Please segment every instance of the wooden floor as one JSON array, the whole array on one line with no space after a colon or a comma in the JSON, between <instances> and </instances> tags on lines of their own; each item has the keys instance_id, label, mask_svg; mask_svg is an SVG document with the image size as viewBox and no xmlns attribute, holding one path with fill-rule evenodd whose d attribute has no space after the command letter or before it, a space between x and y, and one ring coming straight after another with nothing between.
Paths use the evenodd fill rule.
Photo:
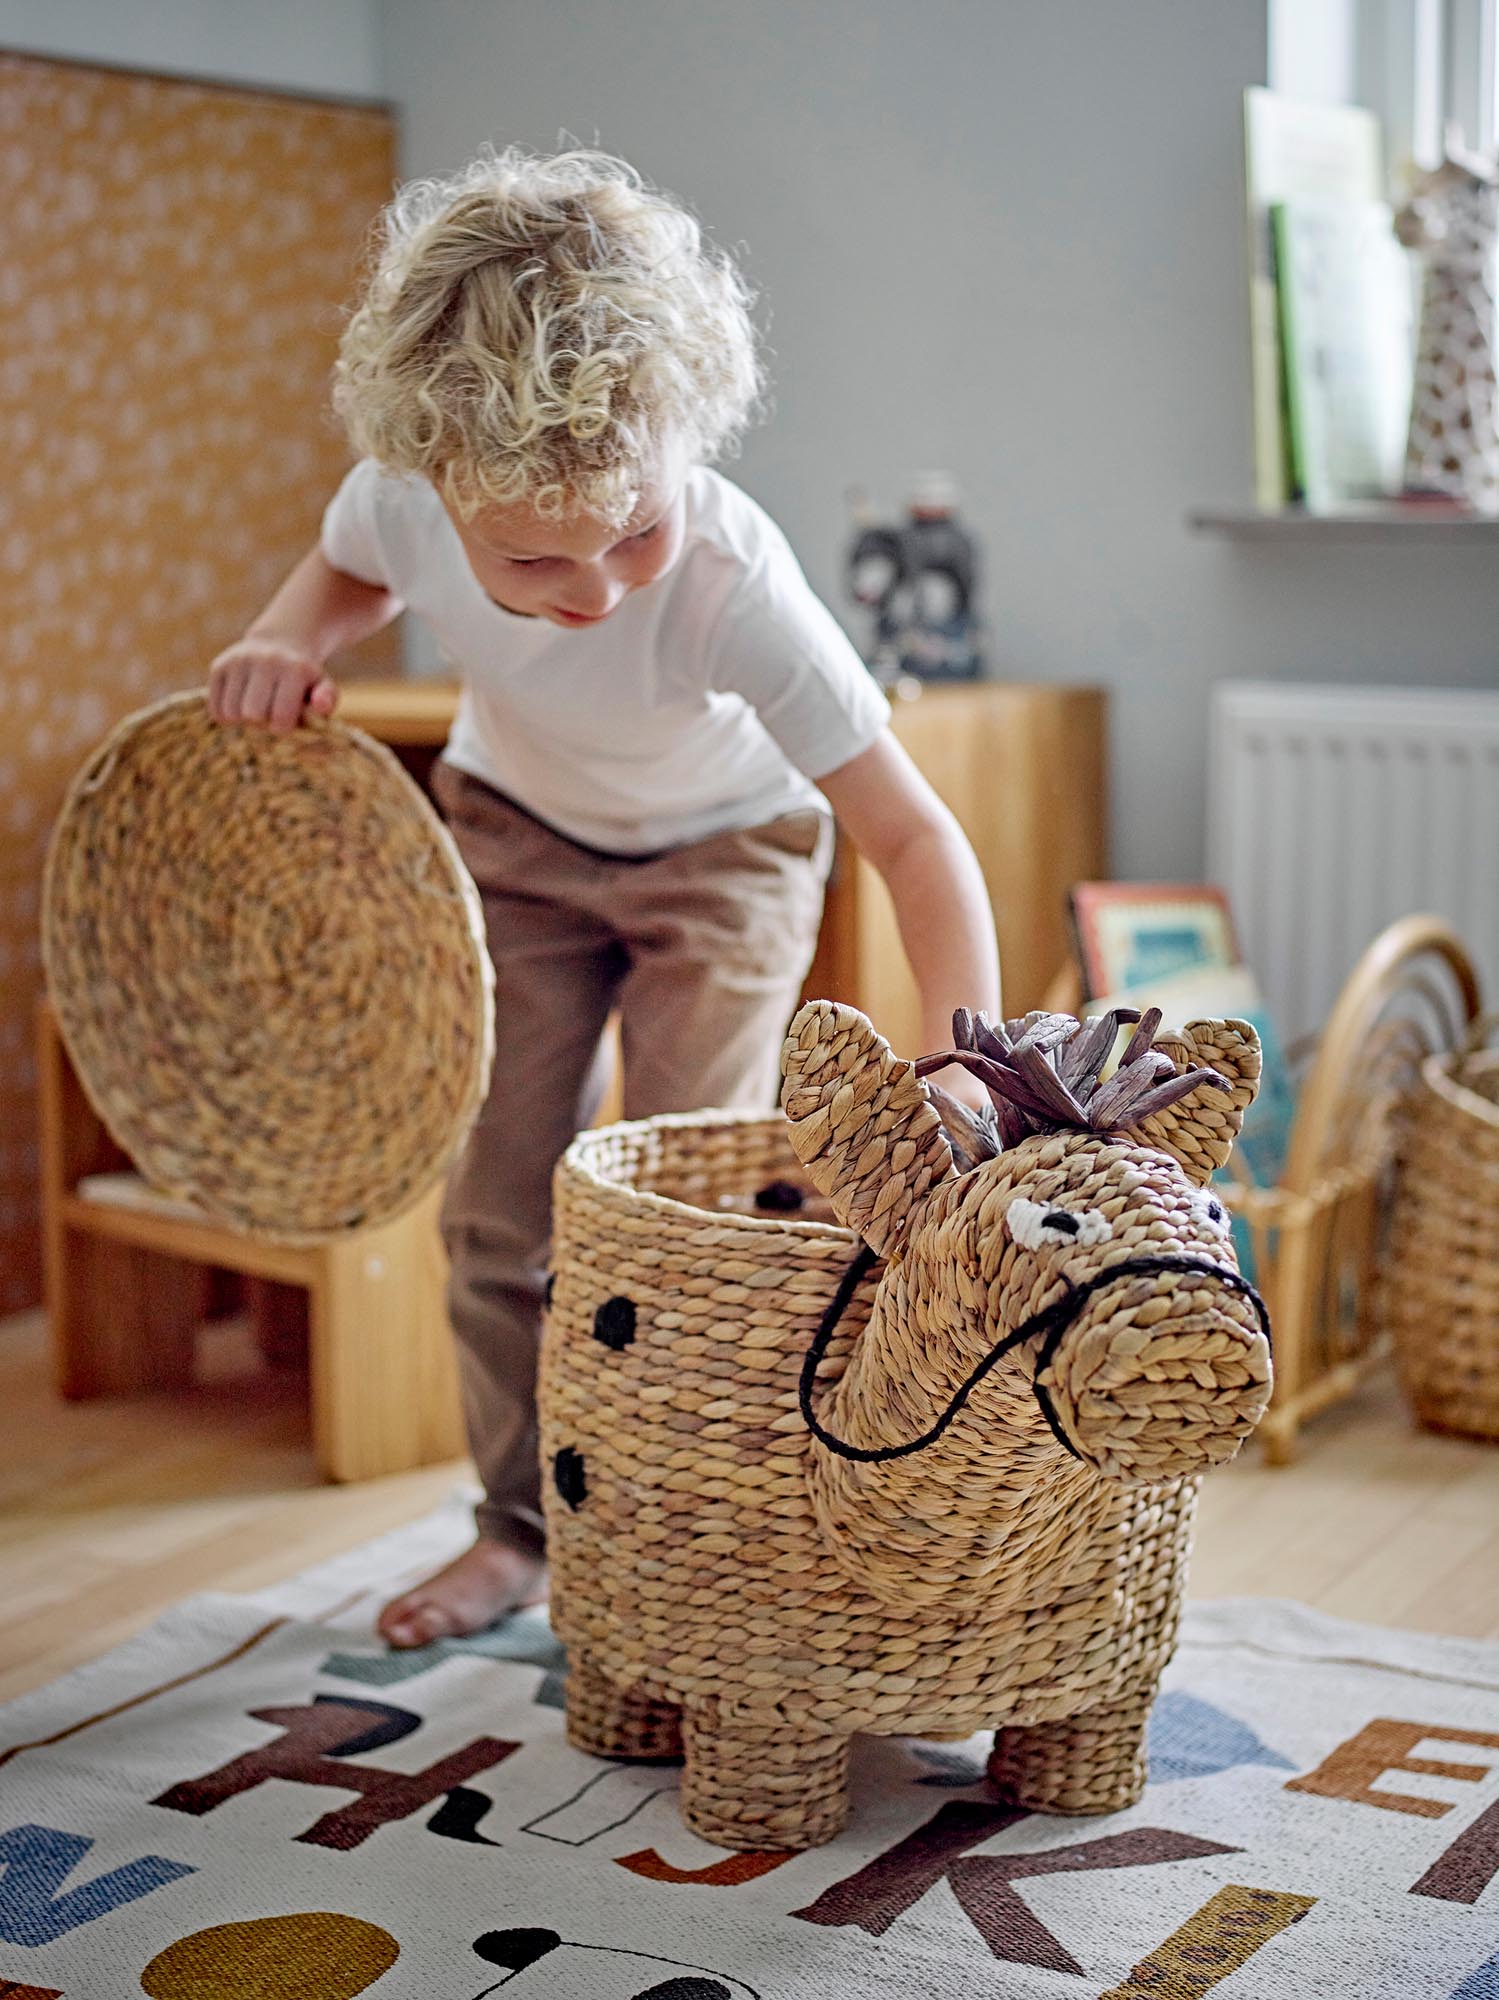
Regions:
<instances>
[{"instance_id":1,"label":"wooden floor","mask_svg":"<svg viewBox=\"0 0 1499 2000\"><path fill-rule=\"evenodd\" d=\"M469 1473L462 1462L357 1486L319 1486L306 1440L304 1386L294 1373L268 1374L239 1328L215 1328L203 1338L203 1382L191 1394L65 1406L49 1389L42 1318L32 1315L0 1323L0 1398L6 1450L0 1464L0 1591L11 1615L0 1630L0 1700L20 1693L111 1647L174 1602L196 1591L256 1589L428 1511ZM1499 1638L1499 1448L1414 1431L1387 1377L1374 1379L1358 1400L1318 1420L1298 1465L1271 1472L1250 1446L1237 1463L1207 1480L1191 1584L1196 1596L1240 1594L1288 1596L1345 1617L1447 1633Z\"/></svg>"}]
</instances>

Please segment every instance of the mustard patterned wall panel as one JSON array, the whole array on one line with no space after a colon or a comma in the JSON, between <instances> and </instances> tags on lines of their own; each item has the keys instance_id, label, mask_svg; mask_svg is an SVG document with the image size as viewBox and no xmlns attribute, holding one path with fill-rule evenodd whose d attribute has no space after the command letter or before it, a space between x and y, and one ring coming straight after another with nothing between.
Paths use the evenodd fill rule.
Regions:
<instances>
[{"instance_id":1,"label":"mustard patterned wall panel","mask_svg":"<svg viewBox=\"0 0 1499 2000\"><path fill-rule=\"evenodd\" d=\"M0 1313L28 1306L40 1295L33 1013L40 986L38 903L46 839L67 781L89 749L120 716L172 690L194 686L308 544L348 455L327 414L327 387L342 307L352 292L368 226L395 181L395 126L388 112L0 55L0 944ZM395 668L395 643L383 634L366 663Z\"/></svg>"}]
</instances>

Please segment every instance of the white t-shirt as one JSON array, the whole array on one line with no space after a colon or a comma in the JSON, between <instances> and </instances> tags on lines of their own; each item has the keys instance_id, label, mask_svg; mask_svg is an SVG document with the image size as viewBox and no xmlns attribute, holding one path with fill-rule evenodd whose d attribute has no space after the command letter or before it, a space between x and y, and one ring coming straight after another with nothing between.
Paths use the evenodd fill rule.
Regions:
<instances>
[{"instance_id":1,"label":"white t-shirt","mask_svg":"<svg viewBox=\"0 0 1499 2000\"><path fill-rule=\"evenodd\" d=\"M868 748L888 721L889 707L836 620L809 587L781 531L750 497L716 472L698 467L687 476L685 546L667 574L629 594L603 625L574 631L504 611L481 588L432 486L423 478L392 475L368 459L354 467L325 511L320 547L333 567L390 591L429 625L464 684L447 760L506 794L553 827L588 846L624 855L653 852L825 803L812 782Z\"/></svg>"}]
</instances>

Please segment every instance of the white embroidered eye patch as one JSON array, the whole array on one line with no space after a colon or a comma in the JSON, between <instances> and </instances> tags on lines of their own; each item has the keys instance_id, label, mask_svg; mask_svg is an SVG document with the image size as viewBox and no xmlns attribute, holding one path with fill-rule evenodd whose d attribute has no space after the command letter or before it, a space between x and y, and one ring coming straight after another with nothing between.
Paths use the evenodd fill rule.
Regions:
<instances>
[{"instance_id":1,"label":"white embroidered eye patch","mask_svg":"<svg viewBox=\"0 0 1499 2000\"><path fill-rule=\"evenodd\" d=\"M1075 1211L1018 1197L1008 1205L1004 1219L1012 1239L1022 1248L1033 1250L1070 1244L1089 1246L1106 1240L1112 1235L1112 1223L1098 1210Z\"/></svg>"},{"instance_id":2,"label":"white embroidered eye patch","mask_svg":"<svg viewBox=\"0 0 1499 2000\"><path fill-rule=\"evenodd\" d=\"M1226 1236L1231 1233L1232 1223L1225 1206L1210 1188L1194 1188L1190 1193L1189 1202L1195 1220Z\"/></svg>"}]
</instances>

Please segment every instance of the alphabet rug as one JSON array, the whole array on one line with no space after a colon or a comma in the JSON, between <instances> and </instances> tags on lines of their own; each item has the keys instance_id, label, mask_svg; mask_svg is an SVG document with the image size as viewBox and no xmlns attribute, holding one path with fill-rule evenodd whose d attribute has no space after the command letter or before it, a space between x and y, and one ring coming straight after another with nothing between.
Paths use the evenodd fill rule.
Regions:
<instances>
[{"instance_id":1,"label":"alphabet rug","mask_svg":"<svg viewBox=\"0 0 1499 2000\"><path fill-rule=\"evenodd\" d=\"M13 2000L440 2000L697 2000L1119 2000L1499 2000L1499 1646L1352 1625L1276 1600L1195 1603L1151 1725L1149 1788L1135 1809L1094 1821L1026 1814L985 1785L983 1738L964 1744L865 1739L856 1748L851 1826L835 1844L803 1854L733 1855L691 1837L676 1814L674 1768L601 1763L567 1747L560 1713L566 1665L541 1612L525 1613L476 1638L393 1655L371 1636L379 1602L464 1544L468 1519L461 1495L437 1514L264 1594L196 1597L108 1656L0 1710L0 1995Z\"/></svg>"}]
</instances>

